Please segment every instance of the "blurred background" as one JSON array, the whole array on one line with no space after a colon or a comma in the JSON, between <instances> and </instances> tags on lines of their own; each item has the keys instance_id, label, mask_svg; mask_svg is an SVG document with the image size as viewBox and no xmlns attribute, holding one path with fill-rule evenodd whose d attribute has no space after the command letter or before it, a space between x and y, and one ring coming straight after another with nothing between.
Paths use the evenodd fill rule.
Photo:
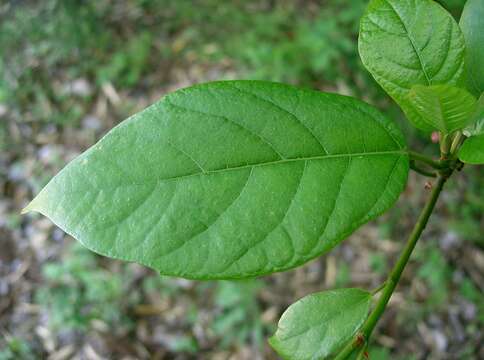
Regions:
<instances>
[{"instance_id":1,"label":"blurred background","mask_svg":"<svg viewBox=\"0 0 484 360\"><path fill-rule=\"evenodd\" d=\"M0 359L278 359L265 340L275 329L279 316L289 304L311 292L334 287L358 286L369 289L380 285L397 256L426 197L425 178L413 175L398 204L380 219L363 227L332 252L298 269L249 281L199 282L163 277L141 266L105 259L86 250L37 213L20 216L20 211L55 173L119 122L160 98L164 93L199 82L234 78L274 80L355 96L376 105L401 125L413 148L436 156L438 147L408 125L400 112L362 67L357 51L358 22L367 0L123 0L46 0L40 1L0 0ZM450 181L373 339L370 349L370 359L484 359L484 218L484 168L467 167ZM461 14L464 0L439 1L457 17Z\"/></svg>"}]
</instances>

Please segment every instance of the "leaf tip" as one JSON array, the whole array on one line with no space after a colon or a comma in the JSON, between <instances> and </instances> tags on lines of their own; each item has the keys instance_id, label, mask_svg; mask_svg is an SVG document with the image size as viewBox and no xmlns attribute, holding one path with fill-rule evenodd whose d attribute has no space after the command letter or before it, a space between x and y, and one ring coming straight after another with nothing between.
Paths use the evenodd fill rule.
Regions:
<instances>
[{"instance_id":1,"label":"leaf tip","mask_svg":"<svg viewBox=\"0 0 484 360\"><path fill-rule=\"evenodd\" d=\"M40 194L30 201L28 205L23 208L20 213L22 215L26 214L30 212L36 211L37 212L41 212L41 208L39 202L39 198Z\"/></svg>"},{"instance_id":2,"label":"leaf tip","mask_svg":"<svg viewBox=\"0 0 484 360\"><path fill-rule=\"evenodd\" d=\"M36 211L35 206L35 202L34 204L35 199L33 199L28 205L21 210L20 214L23 215L28 213L32 211Z\"/></svg>"}]
</instances>

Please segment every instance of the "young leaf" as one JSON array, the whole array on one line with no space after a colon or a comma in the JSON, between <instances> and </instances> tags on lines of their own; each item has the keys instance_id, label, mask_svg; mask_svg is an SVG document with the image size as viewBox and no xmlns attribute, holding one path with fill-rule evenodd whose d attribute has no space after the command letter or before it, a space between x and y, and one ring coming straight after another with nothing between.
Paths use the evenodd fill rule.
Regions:
<instances>
[{"instance_id":1,"label":"young leaf","mask_svg":"<svg viewBox=\"0 0 484 360\"><path fill-rule=\"evenodd\" d=\"M439 130L444 133L449 134L455 131L463 128L472 121L472 115L475 111L476 107L476 99L470 94L466 90L452 86L446 85L435 85L431 86L415 85L409 93L408 98L415 110L423 121L434 129Z\"/></svg>"},{"instance_id":2,"label":"young leaf","mask_svg":"<svg viewBox=\"0 0 484 360\"><path fill-rule=\"evenodd\" d=\"M461 161L465 163L474 164L484 164L484 134L473 136L465 140L459 151L458 156Z\"/></svg>"},{"instance_id":3,"label":"young leaf","mask_svg":"<svg viewBox=\"0 0 484 360\"><path fill-rule=\"evenodd\" d=\"M484 92L484 0L468 0L463 10L459 24L464 36L466 45L466 54L467 82L469 90L476 96L478 96Z\"/></svg>"},{"instance_id":4,"label":"young leaf","mask_svg":"<svg viewBox=\"0 0 484 360\"><path fill-rule=\"evenodd\" d=\"M484 94L483 92L477 101L476 107L474 112L471 116L470 125L466 127L463 131L464 135L469 137L475 135L484 134Z\"/></svg>"},{"instance_id":5,"label":"young leaf","mask_svg":"<svg viewBox=\"0 0 484 360\"><path fill-rule=\"evenodd\" d=\"M363 224L379 215L395 202L405 185L408 171L408 156L402 134L391 121L371 106L349 97L306 90L280 84L254 81L229 81L203 84L172 93L118 126L91 148L72 162L49 183L25 210L38 210L90 249L104 255L145 264L166 275L203 279L252 277L295 267L329 250Z\"/></svg>"},{"instance_id":6,"label":"young leaf","mask_svg":"<svg viewBox=\"0 0 484 360\"><path fill-rule=\"evenodd\" d=\"M362 62L375 79L393 99L397 102L411 122L418 128L425 131L431 131L432 127L415 111L409 102L407 96L413 85L433 85L440 84L459 85L464 79L464 40L458 25L450 14L436 2L432 0L371 0L360 24L359 49Z\"/></svg>"},{"instance_id":7,"label":"young leaf","mask_svg":"<svg viewBox=\"0 0 484 360\"><path fill-rule=\"evenodd\" d=\"M270 345L285 359L299 360L322 359L326 358L342 347L356 332L367 318L372 297L370 293L356 288L349 288L316 293L306 296L290 306L283 314L278 324L278 328L274 336L269 339Z\"/></svg>"}]
</instances>

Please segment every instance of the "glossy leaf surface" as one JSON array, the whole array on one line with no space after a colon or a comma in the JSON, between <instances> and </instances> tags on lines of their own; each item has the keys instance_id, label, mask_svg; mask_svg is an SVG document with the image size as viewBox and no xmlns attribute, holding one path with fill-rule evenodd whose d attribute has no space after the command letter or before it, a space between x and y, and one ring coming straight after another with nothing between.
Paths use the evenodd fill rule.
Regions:
<instances>
[{"instance_id":1,"label":"glossy leaf surface","mask_svg":"<svg viewBox=\"0 0 484 360\"><path fill-rule=\"evenodd\" d=\"M359 50L363 63L375 79L394 100L398 103L412 123L418 128L425 131L433 130L409 104L407 96L413 85L427 85L445 84L454 85L462 83L464 78L464 40L458 25L450 14L436 2L432 0L420 0L416 1L402 0L371 0L360 24Z\"/></svg>"},{"instance_id":2,"label":"glossy leaf surface","mask_svg":"<svg viewBox=\"0 0 484 360\"><path fill-rule=\"evenodd\" d=\"M480 96L484 91L484 0L467 0L459 23L465 39L466 47L466 58L467 78L468 88L473 92L475 96Z\"/></svg>"},{"instance_id":3,"label":"glossy leaf surface","mask_svg":"<svg viewBox=\"0 0 484 360\"><path fill-rule=\"evenodd\" d=\"M350 288L322 292L308 295L290 306L283 314L278 324L278 328L274 336L269 341L272 347L285 359L300 360L325 359L343 346L356 332L363 323L367 317L371 301L371 294L360 289Z\"/></svg>"},{"instance_id":4,"label":"glossy leaf surface","mask_svg":"<svg viewBox=\"0 0 484 360\"><path fill-rule=\"evenodd\" d=\"M445 133L449 134L457 130L462 129L472 121L472 115L476 109L476 99L469 93L463 89L447 85L439 85L427 86L417 85L411 88L408 98L412 105L423 121L434 129L439 130Z\"/></svg>"},{"instance_id":5,"label":"glossy leaf surface","mask_svg":"<svg viewBox=\"0 0 484 360\"><path fill-rule=\"evenodd\" d=\"M201 279L250 277L288 269L304 263L332 248L360 226L392 206L405 186L408 170L408 158L402 134L390 120L371 106L349 97L306 90L280 84L252 81L230 81L204 84L174 92L116 127L95 145L71 163L48 184L26 209L39 211L90 249L107 256L141 263L156 269L162 274Z\"/></svg>"},{"instance_id":6,"label":"glossy leaf surface","mask_svg":"<svg viewBox=\"0 0 484 360\"><path fill-rule=\"evenodd\" d=\"M466 139L459 151L458 156L461 161L465 163L474 164L484 164L484 134L476 135Z\"/></svg>"}]
</instances>

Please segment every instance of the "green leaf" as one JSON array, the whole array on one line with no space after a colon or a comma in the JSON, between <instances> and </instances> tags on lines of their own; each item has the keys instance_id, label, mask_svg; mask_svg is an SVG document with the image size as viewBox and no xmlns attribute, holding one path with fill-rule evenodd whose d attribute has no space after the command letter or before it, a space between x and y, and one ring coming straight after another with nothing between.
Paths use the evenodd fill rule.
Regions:
<instances>
[{"instance_id":1,"label":"green leaf","mask_svg":"<svg viewBox=\"0 0 484 360\"><path fill-rule=\"evenodd\" d=\"M476 107L476 99L470 94L466 90L452 86L446 85L435 85L431 86L415 85L409 93L408 98L415 110L426 124L435 129L447 134L452 133L463 128L472 121L472 115L475 111Z\"/></svg>"},{"instance_id":2,"label":"green leaf","mask_svg":"<svg viewBox=\"0 0 484 360\"><path fill-rule=\"evenodd\" d=\"M465 140L458 153L458 157L462 162L472 164L484 164L484 134L473 136Z\"/></svg>"},{"instance_id":3,"label":"green leaf","mask_svg":"<svg viewBox=\"0 0 484 360\"><path fill-rule=\"evenodd\" d=\"M359 49L362 62L375 79L392 98L397 102L411 122L418 128L425 131L433 130L413 108L409 102L407 96L413 85L433 85L440 84L459 85L463 80L465 74L464 69L464 40L458 25L449 13L433 0L372 0L360 22Z\"/></svg>"},{"instance_id":4,"label":"green leaf","mask_svg":"<svg viewBox=\"0 0 484 360\"><path fill-rule=\"evenodd\" d=\"M476 96L480 96L484 91L484 6L484 1L480 0L468 0L463 10L459 24L465 39L466 47L466 57L465 57L467 73L467 82L469 90Z\"/></svg>"},{"instance_id":5,"label":"green leaf","mask_svg":"<svg viewBox=\"0 0 484 360\"><path fill-rule=\"evenodd\" d=\"M278 324L278 328L274 336L270 338L269 343L284 359L300 360L319 359L326 358L342 347L359 329L367 317L372 297L370 293L356 288L349 288L316 293L306 296L290 306L283 314Z\"/></svg>"},{"instance_id":6,"label":"green leaf","mask_svg":"<svg viewBox=\"0 0 484 360\"><path fill-rule=\"evenodd\" d=\"M474 112L471 116L470 125L466 127L463 131L464 135L469 137L475 135L484 134L484 92L477 101L476 107Z\"/></svg>"},{"instance_id":7,"label":"green leaf","mask_svg":"<svg viewBox=\"0 0 484 360\"><path fill-rule=\"evenodd\" d=\"M408 156L402 134L390 120L371 106L349 97L306 90L280 84L252 81L230 81L203 84L175 92L119 125L94 146L72 162L49 183L25 210L38 210L90 249L101 254L147 265L166 275L200 279L253 277L298 266L329 250L359 227L391 207L405 186L408 170Z\"/></svg>"}]
</instances>

